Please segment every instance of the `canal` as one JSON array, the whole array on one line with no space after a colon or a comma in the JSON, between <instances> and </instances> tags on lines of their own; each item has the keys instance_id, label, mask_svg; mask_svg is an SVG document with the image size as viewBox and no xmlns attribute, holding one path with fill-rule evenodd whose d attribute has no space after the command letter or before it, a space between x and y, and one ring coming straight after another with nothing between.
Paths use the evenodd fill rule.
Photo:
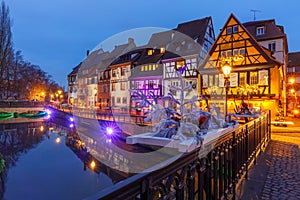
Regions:
<instances>
[{"instance_id":1,"label":"canal","mask_svg":"<svg viewBox=\"0 0 300 200\"><path fill-rule=\"evenodd\" d=\"M25 199L29 199L33 200L38 199L70 199L74 200L89 197L131 176L152 166L160 163L177 154L179 152L171 150L149 156L149 159L143 155L153 152L158 152L152 148L135 145L127 145L125 141L117 137L105 137L105 134L100 134L99 126L107 132L106 121L88 120L77 122L71 120L67 117L62 119L53 117L49 119L37 120L30 120L22 123L19 119L12 119L8 122L2 121L0 125L0 167L0 199L10 200ZM97 123L97 127L93 130L93 123ZM76 125L81 124L77 128Z\"/></svg>"}]
</instances>

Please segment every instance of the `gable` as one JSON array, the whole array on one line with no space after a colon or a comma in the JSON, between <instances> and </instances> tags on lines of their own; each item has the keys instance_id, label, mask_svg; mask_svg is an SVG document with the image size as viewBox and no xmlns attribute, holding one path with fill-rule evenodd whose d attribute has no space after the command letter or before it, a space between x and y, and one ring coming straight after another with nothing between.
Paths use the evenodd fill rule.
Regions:
<instances>
[{"instance_id":1,"label":"gable","mask_svg":"<svg viewBox=\"0 0 300 200\"><path fill-rule=\"evenodd\" d=\"M234 70L238 70L238 68L242 68L260 65L262 67L273 67L281 64L268 54L267 50L263 49L253 37L241 23L237 19L233 14L231 14L218 36L206 57L200 66L198 71L220 68L227 62L230 63Z\"/></svg>"}]
</instances>

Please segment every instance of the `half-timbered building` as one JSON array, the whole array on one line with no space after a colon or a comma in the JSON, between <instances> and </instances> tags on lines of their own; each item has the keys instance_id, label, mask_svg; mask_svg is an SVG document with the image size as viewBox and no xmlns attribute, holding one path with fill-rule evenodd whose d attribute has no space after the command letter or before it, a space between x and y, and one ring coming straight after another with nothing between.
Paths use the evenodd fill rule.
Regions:
<instances>
[{"instance_id":1,"label":"half-timbered building","mask_svg":"<svg viewBox=\"0 0 300 200\"><path fill-rule=\"evenodd\" d=\"M178 71L180 70L182 74L184 80L184 84L187 85L192 84L192 91L186 92L183 98L188 99L195 95L199 96L200 91L197 79L198 79L198 74L197 67L199 63L203 60L212 44L214 40L214 33L212 21L211 17L207 17L202 19L201 19L179 24L175 30L170 34L171 40L162 61L164 70L163 74L164 96L170 91L170 86L180 86L180 82L178 78ZM171 91L175 97L179 98L179 93L177 95L175 91Z\"/></svg>"},{"instance_id":2,"label":"half-timbered building","mask_svg":"<svg viewBox=\"0 0 300 200\"><path fill-rule=\"evenodd\" d=\"M106 109L113 106L121 107L125 107L126 103L124 102L129 101L130 94L126 94L126 88L128 88L128 73L130 73L130 68L127 66L130 65L130 59L126 55L130 50L136 47L135 43L134 43L133 39L129 38L128 43L120 45L115 46L115 47L103 61L98 69L98 75L99 79L98 86L98 100L100 109Z\"/></svg>"},{"instance_id":3,"label":"half-timbered building","mask_svg":"<svg viewBox=\"0 0 300 200\"><path fill-rule=\"evenodd\" d=\"M217 104L223 111L225 107L225 99L224 76L222 72L222 67L226 63L230 64L232 68L230 76L230 87L228 108L230 112L238 109L237 107L241 102L243 100L250 104L250 106L258 108L274 110L283 97L281 95L283 76L283 72L282 63L278 61L272 56L272 52L258 43L249 31L238 20L233 14L231 14L218 36L210 50L209 53L199 67L199 71L201 74L201 80L198 81L201 83L201 94L210 98L211 102Z\"/></svg>"},{"instance_id":4,"label":"half-timbered building","mask_svg":"<svg viewBox=\"0 0 300 200\"><path fill-rule=\"evenodd\" d=\"M145 95L150 102L154 102L154 98L161 98L163 93L162 92L162 80L163 68L161 64L161 59L165 52L164 47L161 47L157 49L151 48L141 48L141 54L139 58L135 63L135 65L131 72L130 81L130 87L132 91L140 92ZM140 101L142 100L136 97L134 92L132 92L131 97L130 104L131 108L138 108ZM151 109L149 105L143 107L144 110Z\"/></svg>"}]
</instances>

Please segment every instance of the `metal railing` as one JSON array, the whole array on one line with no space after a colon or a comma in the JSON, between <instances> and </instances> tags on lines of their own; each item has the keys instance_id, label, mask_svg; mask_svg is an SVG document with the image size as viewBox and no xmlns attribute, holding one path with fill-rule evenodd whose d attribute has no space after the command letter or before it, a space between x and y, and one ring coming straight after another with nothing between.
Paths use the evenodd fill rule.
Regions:
<instances>
[{"instance_id":1,"label":"metal railing","mask_svg":"<svg viewBox=\"0 0 300 200\"><path fill-rule=\"evenodd\" d=\"M249 169L252 163L256 164L256 159L263 148L265 148L270 140L270 123L270 112L269 112L252 121L242 125L238 128L228 132L215 140L208 143L203 143L201 147L189 153L185 153L181 158L170 164L158 170L152 172L137 174L89 198L94 199L99 199L108 200L112 199L131 200L141 199L145 200L160 199L192 200L197 199L235 199L236 191L236 187L244 175L247 179Z\"/></svg>"},{"instance_id":2,"label":"metal railing","mask_svg":"<svg viewBox=\"0 0 300 200\"><path fill-rule=\"evenodd\" d=\"M45 104L45 102L41 101L34 101L18 100L3 100L1 101L0 102L0 108L24 108L39 107L43 107Z\"/></svg>"}]
</instances>

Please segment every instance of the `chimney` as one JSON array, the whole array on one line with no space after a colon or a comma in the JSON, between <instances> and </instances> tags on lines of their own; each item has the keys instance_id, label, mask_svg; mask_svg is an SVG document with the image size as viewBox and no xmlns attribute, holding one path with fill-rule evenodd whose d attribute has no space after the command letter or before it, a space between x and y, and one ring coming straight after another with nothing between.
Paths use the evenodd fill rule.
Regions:
<instances>
[{"instance_id":1,"label":"chimney","mask_svg":"<svg viewBox=\"0 0 300 200\"><path fill-rule=\"evenodd\" d=\"M87 49L86 56L88 56L90 52L89 49L88 51Z\"/></svg>"},{"instance_id":2,"label":"chimney","mask_svg":"<svg viewBox=\"0 0 300 200\"><path fill-rule=\"evenodd\" d=\"M135 42L134 41L134 39L132 38L128 38L128 44Z\"/></svg>"}]
</instances>

